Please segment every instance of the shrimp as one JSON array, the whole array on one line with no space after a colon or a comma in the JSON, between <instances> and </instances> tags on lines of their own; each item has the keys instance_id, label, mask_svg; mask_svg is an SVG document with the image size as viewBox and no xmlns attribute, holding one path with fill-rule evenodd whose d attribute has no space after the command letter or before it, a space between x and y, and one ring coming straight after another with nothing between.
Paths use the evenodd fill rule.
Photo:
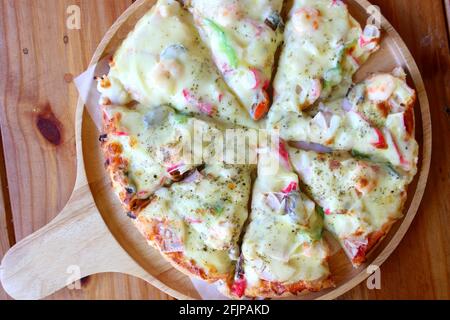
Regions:
<instances>
[{"instance_id":1,"label":"shrimp","mask_svg":"<svg viewBox=\"0 0 450 320\"><path fill-rule=\"evenodd\" d=\"M97 82L98 80L97 89L101 93L100 104L103 105L113 105L111 104L123 105L128 103L131 101L131 97L129 93L117 79L106 76L96 77Z\"/></svg>"},{"instance_id":2,"label":"shrimp","mask_svg":"<svg viewBox=\"0 0 450 320\"><path fill-rule=\"evenodd\" d=\"M242 17L242 13L240 9L238 4L234 3L229 3L224 5L219 8L218 13L217 20L219 24L225 27L229 26Z\"/></svg>"},{"instance_id":3,"label":"shrimp","mask_svg":"<svg viewBox=\"0 0 450 320\"><path fill-rule=\"evenodd\" d=\"M355 178L355 188L359 194L365 195L372 191L377 185L377 176L376 172L373 168L362 163L359 163Z\"/></svg>"},{"instance_id":4,"label":"shrimp","mask_svg":"<svg viewBox=\"0 0 450 320\"><path fill-rule=\"evenodd\" d=\"M308 7L303 7L295 11L292 19L295 29L298 33L302 34L318 30L320 26L321 15L320 11L314 8Z\"/></svg>"},{"instance_id":5,"label":"shrimp","mask_svg":"<svg viewBox=\"0 0 450 320\"><path fill-rule=\"evenodd\" d=\"M152 74L152 80L156 83L161 87L165 88L169 91L172 92L176 85L177 80L183 75L184 69L183 65L174 59L169 59L165 60L161 60L154 68Z\"/></svg>"},{"instance_id":6,"label":"shrimp","mask_svg":"<svg viewBox=\"0 0 450 320\"><path fill-rule=\"evenodd\" d=\"M367 90L368 98L372 101L387 101L393 94L396 88L395 79L390 75L384 74L374 76L367 81Z\"/></svg>"}]
</instances>

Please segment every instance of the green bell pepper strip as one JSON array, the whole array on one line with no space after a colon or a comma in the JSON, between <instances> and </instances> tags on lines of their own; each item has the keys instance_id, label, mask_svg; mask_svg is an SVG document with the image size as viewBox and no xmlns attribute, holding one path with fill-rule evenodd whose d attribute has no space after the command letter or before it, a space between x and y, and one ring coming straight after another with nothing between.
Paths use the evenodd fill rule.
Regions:
<instances>
[{"instance_id":1,"label":"green bell pepper strip","mask_svg":"<svg viewBox=\"0 0 450 320\"><path fill-rule=\"evenodd\" d=\"M323 208L317 205L316 205L315 209L316 213L315 217L311 218L309 234L311 241L317 241L321 239L323 235L323 228L324 218L325 216Z\"/></svg>"},{"instance_id":2,"label":"green bell pepper strip","mask_svg":"<svg viewBox=\"0 0 450 320\"><path fill-rule=\"evenodd\" d=\"M350 153L355 159L372 162L385 168L389 174L397 178L401 178L402 176L394 167L391 163L387 162L378 161L369 155L362 153L357 150L353 149Z\"/></svg>"},{"instance_id":3,"label":"green bell pepper strip","mask_svg":"<svg viewBox=\"0 0 450 320\"><path fill-rule=\"evenodd\" d=\"M188 116L184 114L180 113L178 113L174 115L174 117L175 121L179 124L185 124L187 122L188 118Z\"/></svg>"},{"instance_id":4,"label":"green bell pepper strip","mask_svg":"<svg viewBox=\"0 0 450 320\"><path fill-rule=\"evenodd\" d=\"M238 60L237 55L235 50L232 46L230 42L230 40L223 29L217 24L213 21L209 19L205 19L204 22L206 26L207 26L213 30L219 40L219 47L221 51L225 54L228 60L230 66L235 69L238 65Z\"/></svg>"},{"instance_id":5,"label":"green bell pepper strip","mask_svg":"<svg viewBox=\"0 0 450 320\"><path fill-rule=\"evenodd\" d=\"M315 209L317 214L323 219L325 217L324 210L321 206L317 205L316 205Z\"/></svg>"},{"instance_id":6,"label":"green bell pepper strip","mask_svg":"<svg viewBox=\"0 0 450 320\"><path fill-rule=\"evenodd\" d=\"M325 85L327 88L328 86L332 87L342 82L342 69L340 65L337 66L337 67L327 70L324 75Z\"/></svg>"},{"instance_id":7,"label":"green bell pepper strip","mask_svg":"<svg viewBox=\"0 0 450 320\"><path fill-rule=\"evenodd\" d=\"M351 48L357 45L357 40L348 43L341 48L337 54L337 58L336 66L326 71L323 76L324 80L324 88L329 89L342 82L344 77L344 73L348 71L343 69L343 61L345 56Z\"/></svg>"},{"instance_id":8,"label":"green bell pepper strip","mask_svg":"<svg viewBox=\"0 0 450 320\"><path fill-rule=\"evenodd\" d=\"M365 154L355 149L352 149L351 152L350 152L353 157L359 160L366 160L370 161L372 160L370 156L370 155Z\"/></svg>"}]
</instances>

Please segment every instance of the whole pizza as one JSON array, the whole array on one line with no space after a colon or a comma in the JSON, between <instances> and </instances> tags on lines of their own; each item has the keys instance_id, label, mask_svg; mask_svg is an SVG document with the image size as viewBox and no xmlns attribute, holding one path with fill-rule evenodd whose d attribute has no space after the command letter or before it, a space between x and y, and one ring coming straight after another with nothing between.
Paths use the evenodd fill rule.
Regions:
<instances>
[{"instance_id":1,"label":"whole pizza","mask_svg":"<svg viewBox=\"0 0 450 320\"><path fill-rule=\"evenodd\" d=\"M345 3L339 0L192 0L186 1L160 0L141 19L110 60L110 73L97 77L103 118L103 132L100 139L112 185L127 214L152 247L156 249L181 272L219 285L222 292L232 298L267 298L295 295L305 291L318 291L335 285L327 262L331 253L324 230L338 241L354 266L358 267L402 215L408 187L417 171L418 145L414 136L414 117L415 91L407 85L405 72L399 67L389 73L372 74L359 84L352 81L359 68L380 46L381 31L373 24L363 28L350 14Z\"/></svg>"}]
</instances>

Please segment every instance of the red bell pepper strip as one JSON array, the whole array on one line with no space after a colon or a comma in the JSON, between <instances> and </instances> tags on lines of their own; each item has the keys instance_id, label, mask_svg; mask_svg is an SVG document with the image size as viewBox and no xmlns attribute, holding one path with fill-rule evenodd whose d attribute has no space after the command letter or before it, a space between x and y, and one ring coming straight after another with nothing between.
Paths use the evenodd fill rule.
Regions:
<instances>
[{"instance_id":1,"label":"red bell pepper strip","mask_svg":"<svg viewBox=\"0 0 450 320\"><path fill-rule=\"evenodd\" d=\"M257 121L264 117L267 113L269 109L269 97L266 91L262 91L263 98L262 100L258 102L253 105L251 114L253 119Z\"/></svg>"},{"instance_id":2,"label":"red bell pepper strip","mask_svg":"<svg viewBox=\"0 0 450 320\"><path fill-rule=\"evenodd\" d=\"M405 111L403 117L405 129L408 135L408 137L412 137L414 130L414 117L413 108L409 108L409 109Z\"/></svg>"},{"instance_id":3,"label":"red bell pepper strip","mask_svg":"<svg viewBox=\"0 0 450 320\"><path fill-rule=\"evenodd\" d=\"M291 167L289 159L289 155L285 145L284 141L280 140L279 145L278 151L279 155L281 158L285 163L286 166L290 171Z\"/></svg>"},{"instance_id":4,"label":"red bell pepper strip","mask_svg":"<svg viewBox=\"0 0 450 320\"><path fill-rule=\"evenodd\" d=\"M297 190L298 186L299 185L295 182L291 182L287 187L282 190L282 193L288 194L292 192Z\"/></svg>"},{"instance_id":5,"label":"red bell pepper strip","mask_svg":"<svg viewBox=\"0 0 450 320\"><path fill-rule=\"evenodd\" d=\"M247 282L246 280L242 275L239 279L235 280L231 287L231 293L239 298L240 298L244 295L246 287L247 287Z\"/></svg>"},{"instance_id":6,"label":"red bell pepper strip","mask_svg":"<svg viewBox=\"0 0 450 320\"><path fill-rule=\"evenodd\" d=\"M114 135L119 136L129 136L129 134L125 132L121 131L117 132L115 132Z\"/></svg>"},{"instance_id":7,"label":"red bell pepper strip","mask_svg":"<svg viewBox=\"0 0 450 320\"><path fill-rule=\"evenodd\" d=\"M401 165L405 167L409 166L410 164L404 157L401 152L399 147L397 143L392 135L391 133L391 135L393 143L395 149L397 154L398 154L400 162Z\"/></svg>"},{"instance_id":8,"label":"red bell pepper strip","mask_svg":"<svg viewBox=\"0 0 450 320\"><path fill-rule=\"evenodd\" d=\"M374 128L375 132L377 135L378 140L376 142L372 143L373 146L378 149L387 149L388 147L386 140L382 132L379 128Z\"/></svg>"}]
</instances>

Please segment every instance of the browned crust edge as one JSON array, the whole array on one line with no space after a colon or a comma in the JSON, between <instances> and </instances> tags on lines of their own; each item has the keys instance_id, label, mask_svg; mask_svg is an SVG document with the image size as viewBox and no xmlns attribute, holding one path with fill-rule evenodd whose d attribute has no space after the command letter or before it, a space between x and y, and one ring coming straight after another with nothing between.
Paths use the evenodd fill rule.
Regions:
<instances>
[{"instance_id":1,"label":"browned crust edge","mask_svg":"<svg viewBox=\"0 0 450 320\"><path fill-rule=\"evenodd\" d=\"M165 259L174 267L181 272L189 276L212 283L221 280L225 280L229 278L233 270L228 273L218 273L213 266L208 271L200 267L192 260L188 258L181 252L165 252L161 249L164 245L164 240L159 231L158 225L160 224L160 221L154 220L150 220L139 215L134 221L135 226L146 239L151 246L158 250Z\"/></svg>"},{"instance_id":2,"label":"browned crust edge","mask_svg":"<svg viewBox=\"0 0 450 320\"><path fill-rule=\"evenodd\" d=\"M262 281L262 286L246 290L245 295L248 297L259 298L257 297L268 298L284 298L292 296L296 296L302 293L307 292L317 292L330 287L334 287L334 282L331 276L329 276L323 279L312 281L301 281L291 284L285 285L281 283L277 282Z\"/></svg>"},{"instance_id":3,"label":"browned crust edge","mask_svg":"<svg viewBox=\"0 0 450 320\"><path fill-rule=\"evenodd\" d=\"M367 259L367 256L374 247L386 237L392 227L400 218L395 218L385 223L380 230L370 233L367 237L367 245L359 247L356 255L350 259L354 267L358 267L364 263Z\"/></svg>"},{"instance_id":4,"label":"browned crust edge","mask_svg":"<svg viewBox=\"0 0 450 320\"><path fill-rule=\"evenodd\" d=\"M279 282L273 282L262 280L260 280L261 285L257 287L247 288L242 298L256 299L260 298L267 299L279 299L283 298L294 297L307 292L318 292L328 288L335 287L333 276L329 275L320 279L312 281L300 281L290 284L283 284ZM229 280L227 287L222 287L220 291L226 296L232 299L240 299L236 296L230 290L233 280Z\"/></svg>"},{"instance_id":5,"label":"browned crust edge","mask_svg":"<svg viewBox=\"0 0 450 320\"><path fill-rule=\"evenodd\" d=\"M127 159L122 156L123 151L123 147L121 144L108 142L108 136L117 132L121 117L121 113L115 113L112 119L108 119L105 113L103 113L103 130L104 134L99 137L105 160L104 166L110 177L114 189L121 191L116 192L123 207L129 214L136 216L142 208L146 206L151 201L148 199L141 199L137 196L135 188L128 177L127 174L129 164Z\"/></svg>"}]
</instances>

